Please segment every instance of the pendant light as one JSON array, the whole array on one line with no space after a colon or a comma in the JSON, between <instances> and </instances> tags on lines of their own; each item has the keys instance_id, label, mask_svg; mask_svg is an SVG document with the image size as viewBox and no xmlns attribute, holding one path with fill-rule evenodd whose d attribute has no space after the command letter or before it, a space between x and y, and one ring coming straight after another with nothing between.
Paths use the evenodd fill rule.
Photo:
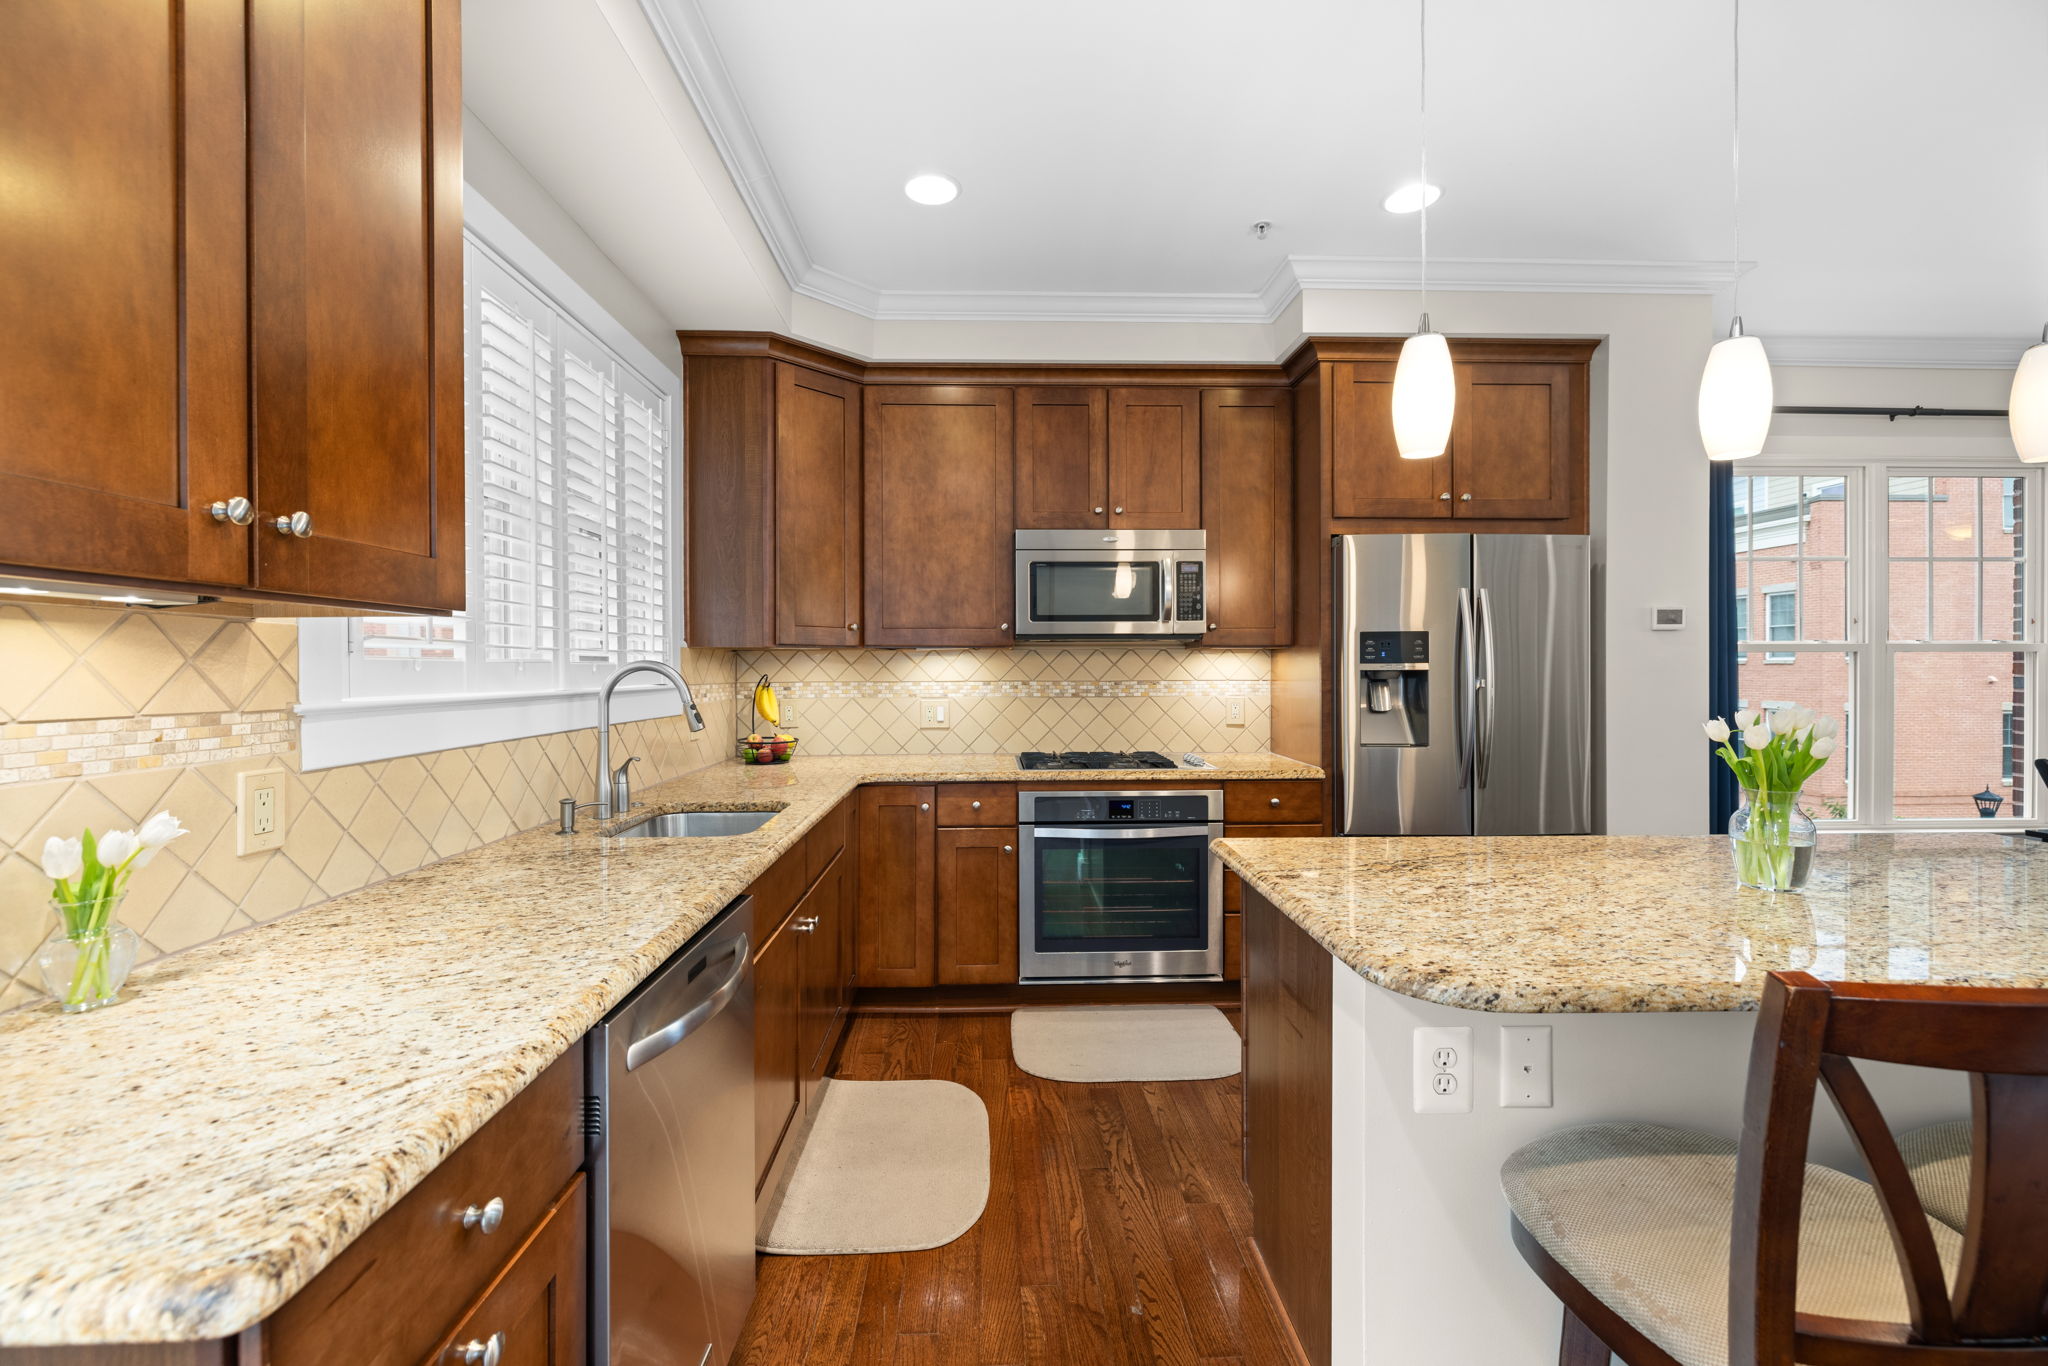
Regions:
<instances>
[{"instance_id":1,"label":"pendant light","mask_svg":"<svg viewBox=\"0 0 2048 1366\"><path fill-rule=\"evenodd\" d=\"M1740 142L1741 106L1740 27L1741 0L1733 0L1732 66L1733 82L1731 152L1733 191L1733 278L1731 282L1732 321L1728 336L1714 345L1705 364L1698 399L1698 421L1703 445L1710 460L1725 461L1758 455L1765 444L1772 414L1773 384L1768 359L1760 339L1744 334L1739 305L1741 265L1740 238Z\"/></svg>"},{"instance_id":2,"label":"pendant light","mask_svg":"<svg viewBox=\"0 0 2048 1366\"><path fill-rule=\"evenodd\" d=\"M1396 367L1392 397L1392 414L1397 450L1404 459L1424 459L1442 456L1447 448L1455 407L1455 384L1451 360L1445 336L1431 329L1427 306L1427 244L1428 200L1426 196L1420 214L1422 312L1417 332L1405 340ZM1418 51L1419 58L1420 184L1428 187L1427 156L1427 63L1426 48L1427 0L1418 0L1419 22Z\"/></svg>"},{"instance_id":3,"label":"pendant light","mask_svg":"<svg viewBox=\"0 0 2048 1366\"><path fill-rule=\"evenodd\" d=\"M2008 402L2010 432L2020 460L2027 463L2048 463L2048 328L2044 328L2042 341L2030 347L2023 353L2013 379Z\"/></svg>"}]
</instances>

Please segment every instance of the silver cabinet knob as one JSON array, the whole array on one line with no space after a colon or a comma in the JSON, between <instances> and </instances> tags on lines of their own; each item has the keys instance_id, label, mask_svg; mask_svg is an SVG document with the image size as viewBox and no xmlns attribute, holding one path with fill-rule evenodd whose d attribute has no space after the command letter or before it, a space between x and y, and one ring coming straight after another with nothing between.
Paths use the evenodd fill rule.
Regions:
<instances>
[{"instance_id":1,"label":"silver cabinet knob","mask_svg":"<svg viewBox=\"0 0 2048 1366\"><path fill-rule=\"evenodd\" d=\"M1002 847L1004 853L1009 854L1014 852L1013 845L1006 844Z\"/></svg>"},{"instance_id":2,"label":"silver cabinet knob","mask_svg":"<svg viewBox=\"0 0 2048 1366\"><path fill-rule=\"evenodd\" d=\"M502 1223L505 1211L505 1205L501 1197L493 1197L481 1206L471 1205L465 1208L462 1215L462 1226L467 1229L473 1229L487 1235L495 1233Z\"/></svg>"},{"instance_id":3,"label":"silver cabinet knob","mask_svg":"<svg viewBox=\"0 0 2048 1366\"><path fill-rule=\"evenodd\" d=\"M453 1358L467 1366L498 1366L504 1350L504 1332L495 1332L485 1341L473 1340L450 1349Z\"/></svg>"},{"instance_id":4,"label":"silver cabinet knob","mask_svg":"<svg viewBox=\"0 0 2048 1366\"><path fill-rule=\"evenodd\" d=\"M930 803L920 803L918 808L922 811L930 811Z\"/></svg>"},{"instance_id":5,"label":"silver cabinet knob","mask_svg":"<svg viewBox=\"0 0 2048 1366\"><path fill-rule=\"evenodd\" d=\"M1209 622L1207 629L1212 630L1212 631L1218 629L1217 623L1213 622Z\"/></svg>"},{"instance_id":6,"label":"silver cabinet knob","mask_svg":"<svg viewBox=\"0 0 2048 1366\"><path fill-rule=\"evenodd\" d=\"M978 810L982 809L982 801L978 800L972 800L970 804L972 810Z\"/></svg>"},{"instance_id":7,"label":"silver cabinet knob","mask_svg":"<svg viewBox=\"0 0 2048 1366\"><path fill-rule=\"evenodd\" d=\"M1276 808L1281 805L1281 799L1274 797L1269 799L1269 805Z\"/></svg>"},{"instance_id":8,"label":"silver cabinet knob","mask_svg":"<svg viewBox=\"0 0 2048 1366\"><path fill-rule=\"evenodd\" d=\"M312 520L309 513L302 511L296 511L287 516L280 516L274 519L272 525L279 534L300 538L309 538L312 533Z\"/></svg>"},{"instance_id":9,"label":"silver cabinet knob","mask_svg":"<svg viewBox=\"0 0 2048 1366\"><path fill-rule=\"evenodd\" d=\"M1117 514L1122 514L1125 509L1121 506L1116 506L1113 511Z\"/></svg>"},{"instance_id":10,"label":"silver cabinet knob","mask_svg":"<svg viewBox=\"0 0 2048 1366\"><path fill-rule=\"evenodd\" d=\"M858 630L858 622L849 622L846 628L850 631L854 631Z\"/></svg>"},{"instance_id":11,"label":"silver cabinet knob","mask_svg":"<svg viewBox=\"0 0 2048 1366\"><path fill-rule=\"evenodd\" d=\"M1004 630L1008 630L1011 624L1006 621L999 624L999 629Z\"/></svg>"},{"instance_id":12,"label":"silver cabinet knob","mask_svg":"<svg viewBox=\"0 0 2048 1366\"><path fill-rule=\"evenodd\" d=\"M815 931L820 923L820 917L815 916L801 917L792 923L792 931L796 933L811 933Z\"/></svg>"},{"instance_id":13,"label":"silver cabinet knob","mask_svg":"<svg viewBox=\"0 0 2048 1366\"><path fill-rule=\"evenodd\" d=\"M1473 495L1468 492L1461 495L1461 501L1470 502L1472 499Z\"/></svg>"},{"instance_id":14,"label":"silver cabinet knob","mask_svg":"<svg viewBox=\"0 0 2048 1366\"><path fill-rule=\"evenodd\" d=\"M1104 508L1101 506L1097 506L1092 510L1095 514L1099 515L1104 512Z\"/></svg>"},{"instance_id":15,"label":"silver cabinet knob","mask_svg":"<svg viewBox=\"0 0 2048 1366\"><path fill-rule=\"evenodd\" d=\"M1441 501L1448 501L1451 499L1451 495L1448 491L1439 495Z\"/></svg>"},{"instance_id":16,"label":"silver cabinet knob","mask_svg":"<svg viewBox=\"0 0 2048 1366\"><path fill-rule=\"evenodd\" d=\"M239 496L214 502L207 508L214 520L240 526L250 526L255 519L255 511L249 499Z\"/></svg>"}]
</instances>

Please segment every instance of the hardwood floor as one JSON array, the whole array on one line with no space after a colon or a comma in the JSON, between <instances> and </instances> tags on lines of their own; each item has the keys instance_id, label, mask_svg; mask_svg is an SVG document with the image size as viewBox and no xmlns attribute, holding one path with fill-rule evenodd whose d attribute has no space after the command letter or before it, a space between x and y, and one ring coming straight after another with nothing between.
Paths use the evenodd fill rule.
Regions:
<instances>
[{"instance_id":1,"label":"hardwood floor","mask_svg":"<svg viewBox=\"0 0 2048 1366\"><path fill-rule=\"evenodd\" d=\"M1039 1363L1205 1363L1209 1366L1289 1366L1284 1330L1249 1264L1250 1211L1240 1169L1240 1080L1087 1085L1054 1083L1025 1074L1011 1063L1008 1015L863 1015L853 1022L834 1075L857 1080L941 1078L973 1088L989 1108L992 1170L989 1205L975 1229L944 1248L902 1255L761 1258L758 1298L733 1366L835 1366L840 1363L970 1366L1024 1366Z\"/></svg>"}]
</instances>

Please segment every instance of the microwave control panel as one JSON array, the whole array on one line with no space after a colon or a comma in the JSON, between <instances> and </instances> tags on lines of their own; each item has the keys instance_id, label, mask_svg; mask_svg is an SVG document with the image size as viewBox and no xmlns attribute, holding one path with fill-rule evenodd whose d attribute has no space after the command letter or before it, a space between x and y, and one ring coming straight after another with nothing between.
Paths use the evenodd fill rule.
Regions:
<instances>
[{"instance_id":1,"label":"microwave control panel","mask_svg":"<svg viewBox=\"0 0 2048 1366\"><path fill-rule=\"evenodd\" d=\"M1182 561L1177 564L1177 591L1176 616L1178 620L1190 621L1202 619L1205 615L1203 564L1197 561Z\"/></svg>"}]
</instances>

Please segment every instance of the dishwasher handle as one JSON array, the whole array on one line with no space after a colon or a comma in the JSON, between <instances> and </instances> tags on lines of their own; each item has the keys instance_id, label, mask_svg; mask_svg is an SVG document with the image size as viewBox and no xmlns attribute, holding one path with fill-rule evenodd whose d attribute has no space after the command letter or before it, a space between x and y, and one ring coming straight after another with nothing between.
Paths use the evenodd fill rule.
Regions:
<instances>
[{"instance_id":1,"label":"dishwasher handle","mask_svg":"<svg viewBox=\"0 0 2048 1366\"><path fill-rule=\"evenodd\" d=\"M629 1044L626 1050L626 1070L630 1072L654 1060L674 1047L720 1012L739 990L750 968L751 948L749 937L742 932L732 941L728 951L733 959L731 970L717 986L666 1024Z\"/></svg>"}]
</instances>

